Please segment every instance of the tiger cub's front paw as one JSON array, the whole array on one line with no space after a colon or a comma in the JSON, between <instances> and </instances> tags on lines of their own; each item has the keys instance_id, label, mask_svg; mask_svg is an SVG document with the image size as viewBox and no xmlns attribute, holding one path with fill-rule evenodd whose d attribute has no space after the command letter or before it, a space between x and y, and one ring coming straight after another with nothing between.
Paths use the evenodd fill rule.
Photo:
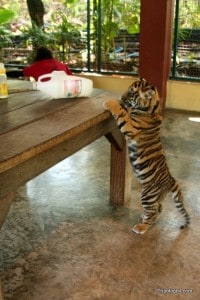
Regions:
<instances>
[{"instance_id":1,"label":"tiger cub's front paw","mask_svg":"<svg viewBox=\"0 0 200 300\"><path fill-rule=\"evenodd\" d=\"M134 226L132 229L132 231L138 234L144 234L152 225L141 223L139 223L135 225Z\"/></svg>"},{"instance_id":2,"label":"tiger cub's front paw","mask_svg":"<svg viewBox=\"0 0 200 300\"><path fill-rule=\"evenodd\" d=\"M113 107L117 106L115 105L119 106L119 101L112 99L104 101L103 105L104 109L111 111Z\"/></svg>"}]
</instances>

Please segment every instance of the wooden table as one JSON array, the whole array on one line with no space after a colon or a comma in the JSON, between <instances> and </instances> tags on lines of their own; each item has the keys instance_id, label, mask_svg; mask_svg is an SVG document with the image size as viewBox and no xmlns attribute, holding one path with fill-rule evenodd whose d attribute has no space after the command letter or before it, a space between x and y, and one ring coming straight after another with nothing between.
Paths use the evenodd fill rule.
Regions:
<instances>
[{"instance_id":1,"label":"wooden table","mask_svg":"<svg viewBox=\"0 0 200 300\"><path fill-rule=\"evenodd\" d=\"M88 98L64 99L52 99L44 93L37 91L28 91L11 93L8 99L4 100L0 99L0 228L5 220L17 188L36 176L77 151L101 137L105 136L111 144L111 162L110 185L110 200L111 204L122 205L129 200L130 190L130 178L126 175L127 169L126 144L109 112L104 110L103 105L104 100L115 97L112 93L107 91L94 89L93 94ZM19 83L24 86L26 83Z\"/></svg>"},{"instance_id":2,"label":"wooden table","mask_svg":"<svg viewBox=\"0 0 200 300\"><path fill-rule=\"evenodd\" d=\"M103 109L103 103L105 99L117 97L108 91L94 89L93 94L88 98L64 99L53 99L41 92L37 91L27 91L28 82L17 81L13 82L15 93L10 93L8 99L4 100L0 99L0 228L5 220L17 188L24 184L28 181L67 157L99 138L105 136L111 144L110 185L110 203L116 205L123 205L125 201L129 201L130 191L130 180L128 162L126 152L126 144L109 112ZM0 300L1 298L1 285L0 283Z\"/></svg>"}]
</instances>

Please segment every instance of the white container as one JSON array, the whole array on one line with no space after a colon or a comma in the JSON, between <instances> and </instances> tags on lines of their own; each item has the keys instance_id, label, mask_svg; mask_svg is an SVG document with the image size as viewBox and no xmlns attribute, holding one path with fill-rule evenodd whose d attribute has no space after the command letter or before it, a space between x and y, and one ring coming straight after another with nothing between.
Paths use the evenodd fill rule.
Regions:
<instances>
[{"instance_id":1,"label":"white container","mask_svg":"<svg viewBox=\"0 0 200 300\"><path fill-rule=\"evenodd\" d=\"M83 78L76 76L67 75L64 71L53 71L52 73L46 74L39 77L37 82L35 83L34 84L36 89L41 91L49 95L54 98L68 98L83 97L87 97L92 93L93 87L93 83L91 80Z\"/></svg>"},{"instance_id":2,"label":"white container","mask_svg":"<svg viewBox=\"0 0 200 300\"><path fill-rule=\"evenodd\" d=\"M8 98L8 91L7 80L6 71L3 63L0 63L0 99L3 99Z\"/></svg>"}]
</instances>

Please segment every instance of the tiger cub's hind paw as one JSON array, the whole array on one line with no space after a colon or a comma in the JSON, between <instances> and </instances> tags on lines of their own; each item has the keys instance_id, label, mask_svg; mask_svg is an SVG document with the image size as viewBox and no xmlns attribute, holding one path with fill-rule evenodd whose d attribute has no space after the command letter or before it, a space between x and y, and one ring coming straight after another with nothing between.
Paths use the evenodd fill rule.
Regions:
<instances>
[{"instance_id":1,"label":"tiger cub's hind paw","mask_svg":"<svg viewBox=\"0 0 200 300\"><path fill-rule=\"evenodd\" d=\"M144 234L152 225L141 223L139 223L135 225L134 226L132 229L133 232L139 234Z\"/></svg>"}]
</instances>

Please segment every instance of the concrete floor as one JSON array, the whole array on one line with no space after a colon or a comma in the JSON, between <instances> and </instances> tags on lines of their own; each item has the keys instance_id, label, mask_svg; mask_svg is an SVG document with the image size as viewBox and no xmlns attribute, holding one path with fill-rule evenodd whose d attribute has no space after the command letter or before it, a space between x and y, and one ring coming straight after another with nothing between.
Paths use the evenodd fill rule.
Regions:
<instances>
[{"instance_id":1,"label":"concrete floor","mask_svg":"<svg viewBox=\"0 0 200 300\"><path fill-rule=\"evenodd\" d=\"M192 221L190 228L182 231L178 228L182 220L170 198L166 198L163 211L159 220L145 235L140 236L131 232L131 226L140 219L141 210L140 199L140 187L133 177L132 198L130 204L125 207L110 207L109 202L109 157L110 147L106 139L102 138L55 166L20 188L4 225L0 233L0 268L5 299L20 300L90 300L101 299L105 300L152 299L188 299L200 299L200 271L199 267L200 223L200 142L199 138L200 124L200 113L184 113L176 111L166 110L162 132L162 138L171 173L180 181L185 198L185 203L191 215Z\"/></svg>"}]
</instances>

